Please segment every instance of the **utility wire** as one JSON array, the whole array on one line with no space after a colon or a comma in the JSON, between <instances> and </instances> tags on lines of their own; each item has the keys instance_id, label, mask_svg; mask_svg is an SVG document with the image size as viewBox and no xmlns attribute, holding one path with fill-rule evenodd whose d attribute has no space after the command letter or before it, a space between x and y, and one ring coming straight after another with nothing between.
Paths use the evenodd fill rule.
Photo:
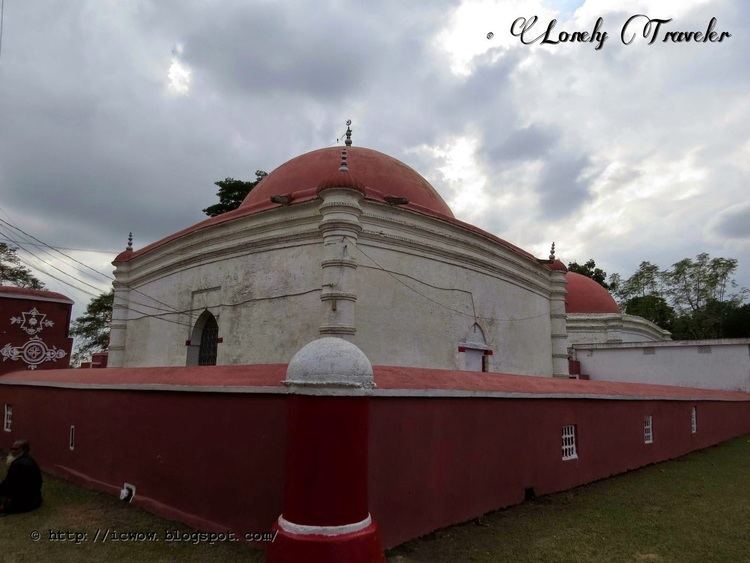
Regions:
<instances>
[{"instance_id":1,"label":"utility wire","mask_svg":"<svg viewBox=\"0 0 750 563\"><path fill-rule=\"evenodd\" d=\"M37 269L46 275L78 291L93 297L97 297L100 296L76 286L46 271L42 268L33 265L19 257L19 261L29 267L35 268ZM132 308L129 309L148 317L154 317L160 320L184 326L192 326L187 323L164 318L162 318L158 315L152 315L131 307ZM150 306L146 305L144 306L148 307Z\"/></svg>"},{"instance_id":2,"label":"utility wire","mask_svg":"<svg viewBox=\"0 0 750 563\"><path fill-rule=\"evenodd\" d=\"M47 265L57 271L65 275L79 283L87 286L97 291L101 291L101 288L87 282L65 271L44 259L40 257L33 252L29 250L19 243L17 243L19 247L25 252L29 254L41 262ZM0 228L0 233L5 234L2 228Z\"/></svg>"},{"instance_id":3,"label":"utility wire","mask_svg":"<svg viewBox=\"0 0 750 563\"><path fill-rule=\"evenodd\" d=\"M437 286L406 274L389 270L385 268L374 259L364 252L361 247L357 244L356 249L377 266L377 268L369 268L381 270L398 282L410 290L427 300L437 305L453 312L467 317L489 321L510 322L540 318L548 315L548 312L526 317L504 318L488 317L484 317L476 315L476 310L471 314L455 309L436 300L422 293L396 276L403 276L428 286L436 289L465 292L471 294L472 308L474 308L474 302L473 295L470 291L456 288L446 288ZM369 267L360 264L360 267Z\"/></svg>"},{"instance_id":4,"label":"utility wire","mask_svg":"<svg viewBox=\"0 0 750 563\"><path fill-rule=\"evenodd\" d=\"M211 307L235 307L253 302L266 301L299 296L322 291L321 287L298 292L265 297L250 298L236 303L227 304L225 302ZM156 314L144 314L140 317L121 319L116 319L120 321L139 320L143 318L159 318L165 320L169 320L162 318L168 316L186 314L199 311L204 311L208 307L198 307L172 312L167 312ZM135 311L141 313L141 311Z\"/></svg>"},{"instance_id":5,"label":"utility wire","mask_svg":"<svg viewBox=\"0 0 750 563\"><path fill-rule=\"evenodd\" d=\"M80 292L88 295L94 297L98 297L98 295L70 283L48 272L42 268L29 263L29 262L20 257L17 257L21 263L31 268L36 269L53 279Z\"/></svg>"},{"instance_id":6,"label":"utility wire","mask_svg":"<svg viewBox=\"0 0 750 563\"><path fill-rule=\"evenodd\" d=\"M19 227L11 223L0 218L0 222L20 232L26 236L38 242L43 246L51 249L71 260L83 266L97 274L111 280L115 279L112 276L104 273L91 267L84 263L53 247L47 243L28 233Z\"/></svg>"},{"instance_id":7,"label":"utility wire","mask_svg":"<svg viewBox=\"0 0 750 563\"><path fill-rule=\"evenodd\" d=\"M85 267L90 270L110 280L115 280L112 276L101 272L74 258L23 230L19 227L11 223L0 218L0 222L18 231L27 237L33 239L43 246L53 250L70 260ZM151 296L141 291L126 284L123 284L129 289L173 310L177 310L174 307ZM5 216L9 218L8 215L2 207L0 207L0 211L2 211ZM145 306L156 309L160 308L149 305Z\"/></svg>"},{"instance_id":8,"label":"utility wire","mask_svg":"<svg viewBox=\"0 0 750 563\"><path fill-rule=\"evenodd\" d=\"M20 241L14 241L15 244L22 250L41 262L67 276L77 282L87 286L101 293L102 289L101 288L91 284L84 280L65 271L37 255L26 248L24 246ZM137 305L161 311L168 311L165 309L130 299L132 302ZM66 283L48 272L36 266L28 264L30 267L38 269L47 275L59 281ZM0 234L8 235L7 234L4 229L0 226ZM71 284L66 284L80 291L81 289ZM86 291L88 295L98 296ZM47 254L51 256L51 253L47 252Z\"/></svg>"},{"instance_id":9,"label":"utility wire","mask_svg":"<svg viewBox=\"0 0 750 563\"><path fill-rule=\"evenodd\" d=\"M90 249L67 247L52 246L53 249L58 250L66 250L84 252L88 252L106 254L117 254L117 251L111 250ZM6 242L18 244L20 242L14 239L5 237L1 237L0 242ZM29 246L42 247L46 247L47 245L25 241L24 243Z\"/></svg>"}]
</instances>

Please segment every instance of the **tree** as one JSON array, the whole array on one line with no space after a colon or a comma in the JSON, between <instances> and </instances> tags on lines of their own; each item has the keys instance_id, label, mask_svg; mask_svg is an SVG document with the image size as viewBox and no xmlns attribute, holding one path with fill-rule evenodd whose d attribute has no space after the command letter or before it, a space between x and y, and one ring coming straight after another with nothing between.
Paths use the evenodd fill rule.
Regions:
<instances>
[{"instance_id":1,"label":"tree","mask_svg":"<svg viewBox=\"0 0 750 563\"><path fill-rule=\"evenodd\" d=\"M750 337L750 304L745 304L730 310L723 320L722 331L723 338L743 338Z\"/></svg>"},{"instance_id":2,"label":"tree","mask_svg":"<svg viewBox=\"0 0 750 563\"><path fill-rule=\"evenodd\" d=\"M743 288L733 293L729 291L737 286L732 277L737 268L737 259L723 257L711 258L708 253L700 253L694 259L688 258L682 259L665 270L647 261L641 262L637 271L624 282L618 274L609 276L614 292L624 306L626 313L641 316L672 332L674 339L699 339L737 337L747 335L750 331L748 323L750 312L742 303L748 290Z\"/></svg>"},{"instance_id":3,"label":"tree","mask_svg":"<svg viewBox=\"0 0 750 563\"><path fill-rule=\"evenodd\" d=\"M4 243L0 243L0 284L13 285L25 288L34 289L44 289L44 284L32 274L30 270L22 265L16 254L17 248L12 247Z\"/></svg>"},{"instance_id":4,"label":"tree","mask_svg":"<svg viewBox=\"0 0 750 563\"><path fill-rule=\"evenodd\" d=\"M625 302L624 313L642 317L654 323L664 330L672 331L675 318L675 312L663 298L657 295L646 295L633 297Z\"/></svg>"},{"instance_id":5,"label":"tree","mask_svg":"<svg viewBox=\"0 0 750 563\"><path fill-rule=\"evenodd\" d=\"M72 324L70 334L76 338L76 351L73 357L75 363L89 359L92 353L105 350L108 346L114 296L113 291L111 290L96 297L92 298L87 307L85 314L75 319Z\"/></svg>"},{"instance_id":6,"label":"tree","mask_svg":"<svg viewBox=\"0 0 750 563\"><path fill-rule=\"evenodd\" d=\"M255 170L256 181L247 181L237 180L229 177L214 183L219 189L216 195L219 197L219 203L210 206L202 210L207 215L213 217L233 210L239 207L249 192L267 175L267 172L260 170Z\"/></svg>"},{"instance_id":7,"label":"tree","mask_svg":"<svg viewBox=\"0 0 750 563\"><path fill-rule=\"evenodd\" d=\"M593 259L589 259L585 264L581 265L576 262L572 262L568 264L568 270L588 277L592 279L601 285L606 289L609 289L609 285L606 283L607 275L604 271L596 267L595 261Z\"/></svg>"},{"instance_id":8,"label":"tree","mask_svg":"<svg viewBox=\"0 0 750 563\"><path fill-rule=\"evenodd\" d=\"M667 295L671 298L674 307L681 312L694 312L705 308L710 301L722 302L729 301L739 305L743 299L746 289L731 295L726 294L728 287L736 287L736 283L730 278L736 270L738 262L736 259L719 258L711 258L708 253L701 253L694 259L686 258L676 263L669 269L662 273L662 278L664 282Z\"/></svg>"},{"instance_id":9,"label":"tree","mask_svg":"<svg viewBox=\"0 0 750 563\"><path fill-rule=\"evenodd\" d=\"M661 296L661 274L659 267L647 261L643 261L636 272L626 280L622 281L618 273L610 276L610 280L616 277L617 281L616 287L612 288L617 296L622 302L626 302L635 297L644 297L650 295L654 295Z\"/></svg>"}]
</instances>

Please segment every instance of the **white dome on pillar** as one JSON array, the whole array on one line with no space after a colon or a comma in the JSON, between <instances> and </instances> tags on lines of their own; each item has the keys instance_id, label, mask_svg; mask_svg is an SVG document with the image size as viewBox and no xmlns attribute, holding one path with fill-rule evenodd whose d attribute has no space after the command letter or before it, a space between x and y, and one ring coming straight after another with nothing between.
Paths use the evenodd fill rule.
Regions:
<instances>
[{"instance_id":1,"label":"white dome on pillar","mask_svg":"<svg viewBox=\"0 0 750 563\"><path fill-rule=\"evenodd\" d=\"M291 386L360 388L365 389L374 388L374 382L372 366L366 355L355 345L350 342L338 337L322 337L307 344L296 353L288 365L285 384Z\"/></svg>"}]
</instances>

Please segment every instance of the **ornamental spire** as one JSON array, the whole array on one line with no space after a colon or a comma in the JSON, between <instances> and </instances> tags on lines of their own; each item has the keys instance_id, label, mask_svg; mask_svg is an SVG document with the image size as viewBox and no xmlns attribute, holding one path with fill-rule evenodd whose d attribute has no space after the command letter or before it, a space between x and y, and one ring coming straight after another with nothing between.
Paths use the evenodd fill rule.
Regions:
<instances>
[{"instance_id":1,"label":"ornamental spire","mask_svg":"<svg viewBox=\"0 0 750 563\"><path fill-rule=\"evenodd\" d=\"M352 122L349 118L346 122L347 127L346 134L345 145L348 147L352 145L351 135L352 133L350 126Z\"/></svg>"},{"instance_id":2,"label":"ornamental spire","mask_svg":"<svg viewBox=\"0 0 750 563\"><path fill-rule=\"evenodd\" d=\"M552 242L549 259L550 261L554 261L555 259L555 242Z\"/></svg>"},{"instance_id":3,"label":"ornamental spire","mask_svg":"<svg viewBox=\"0 0 750 563\"><path fill-rule=\"evenodd\" d=\"M132 251L133 247L132 242L133 244L133 234L134 233L130 232L128 238L128 240L126 250Z\"/></svg>"}]
</instances>

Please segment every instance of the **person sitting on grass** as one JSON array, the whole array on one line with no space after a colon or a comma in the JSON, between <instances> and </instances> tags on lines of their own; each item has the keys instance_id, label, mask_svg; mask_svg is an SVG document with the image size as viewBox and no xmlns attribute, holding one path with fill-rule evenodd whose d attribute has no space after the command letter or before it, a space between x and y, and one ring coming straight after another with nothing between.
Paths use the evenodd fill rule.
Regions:
<instances>
[{"instance_id":1,"label":"person sitting on grass","mask_svg":"<svg viewBox=\"0 0 750 563\"><path fill-rule=\"evenodd\" d=\"M29 454L30 446L28 440L15 440L6 461L9 466L6 477L0 484L0 514L5 514L26 512L38 508L42 502L41 492L42 478L40 470L36 462Z\"/></svg>"}]
</instances>

